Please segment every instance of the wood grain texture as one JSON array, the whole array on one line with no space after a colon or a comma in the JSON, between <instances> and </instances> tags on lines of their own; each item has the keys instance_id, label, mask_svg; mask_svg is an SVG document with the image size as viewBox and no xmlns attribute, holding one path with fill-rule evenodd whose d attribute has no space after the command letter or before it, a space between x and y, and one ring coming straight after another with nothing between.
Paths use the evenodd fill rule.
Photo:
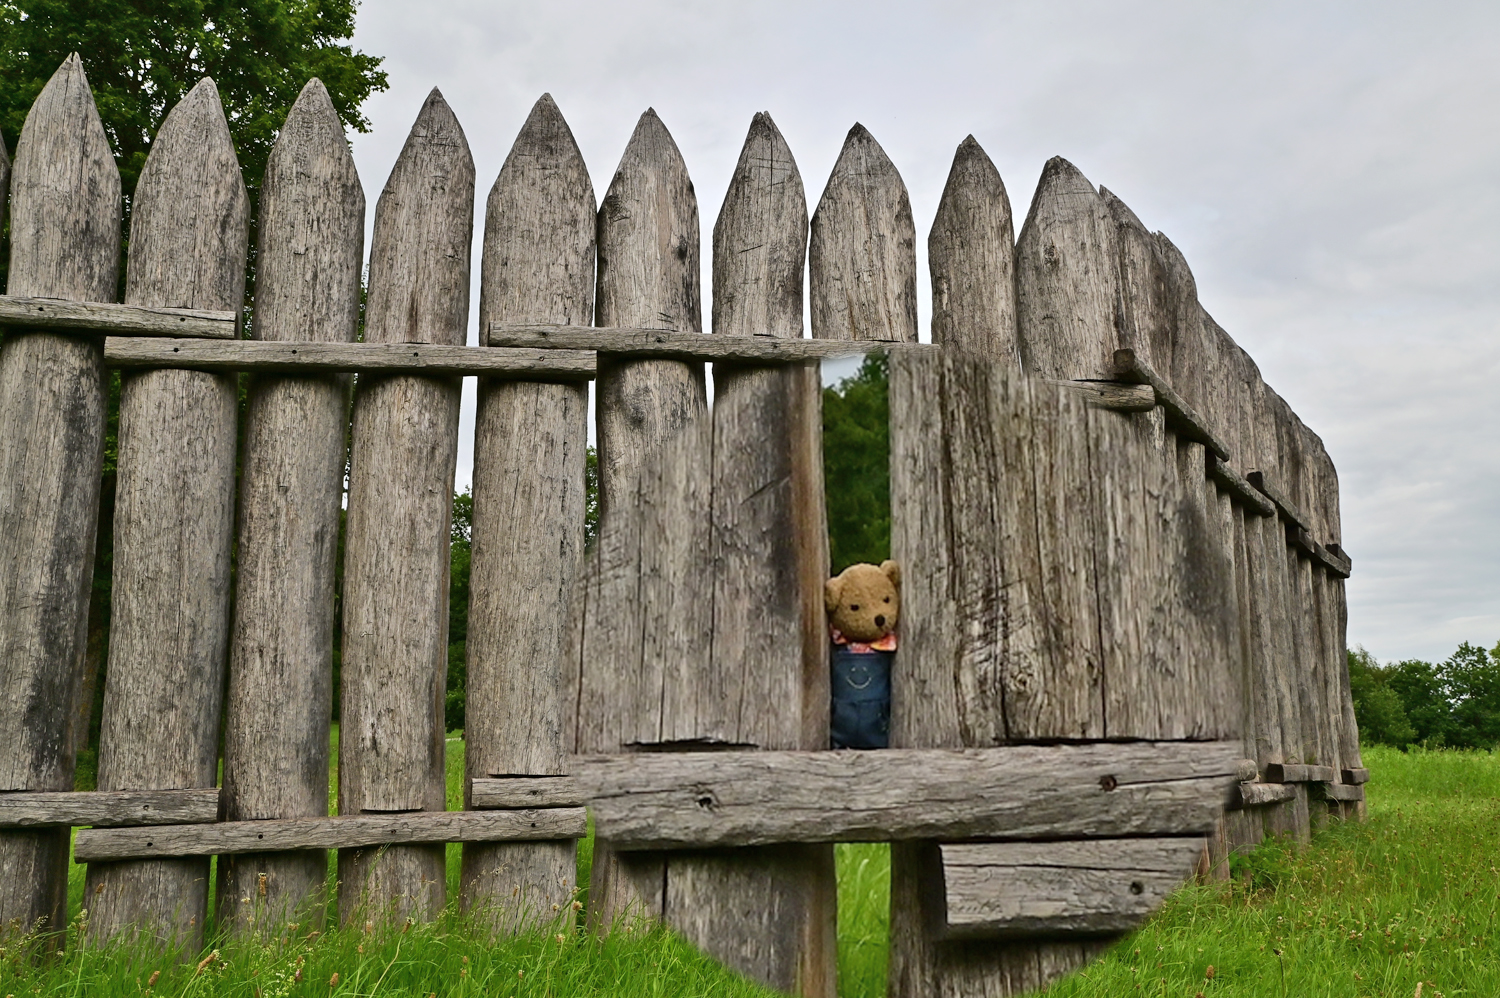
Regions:
<instances>
[{"instance_id":1,"label":"wood grain texture","mask_svg":"<svg viewBox=\"0 0 1500 998\"><path fill-rule=\"evenodd\" d=\"M886 841L916 839L1102 837L1207 833L1211 830L1228 789L1236 781L1239 744L1228 742L1135 742L975 749L789 752L677 752L579 758L574 772L589 799L598 836L627 849L704 848L796 841Z\"/></svg>"},{"instance_id":2,"label":"wood grain texture","mask_svg":"<svg viewBox=\"0 0 1500 998\"><path fill-rule=\"evenodd\" d=\"M723 361L757 365L802 363L828 358L892 352L929 352L938 348L930 344L781 338L756 326L757 331L734 336L720 336L660 329L619 327L601 328L592 331L547 324L494 324L489 327L489 343L493 346L536 349L596 350L602 354L617 355L615 359L669 358L698 361Z\"/></svg>"},{"instance_id":3,"label":"wood grain texture","mask_svg":"<svg viewBox=\"0 0 1500 998\"><path fill-rule=\"evenodd\" d=\"M1258 807L1270 804L1277 804L1289 801L1295 798L1296 793L1293 787L1278 783L1244 783L1237 786L1230 801L1241 807Z\"/></svg>"},{"instance_id":4,"label":"wood grain texture","mask_svg":"<svg viewBox=\"0 0 1500 998\"><path fill-rule=\"evenodd\" d=\"M664 704L664 692L676 688L661 670L681 667L679 650L689 633L698 641L711 627L711 610L703 599L691 599L671 573L680 567L700 566L707 553L709 466L705 462L709 452L704 379L702 364L667 360L609 360L601 365L596 390L601 535L597 547L647 561L639 570L657 581L642 594L642 606L655 606L670 614L674 599L696 605L674 626L623 641L617 652L595 661L586 630L580 675L575 746L588 751L618 751L625 742L658 742L697 732L697 722L678 702ZM696 195L679 149L653 109L640 117L598 213L596 326L657 327L684 333L701 332L700 232ZM605 932L626 912L657 919L663 914L665 870L662 858L618 859L605 842L595 848L589 920ZM636 493L664 443L685 427L696 427L675 473L659 478L647 493ZM632 547L638 533L634 506L644 500L655 507L646 516L663 542L659 548ZM621 706L629 710L655 690L654 707L642 706L627 734L618 722ZM667 525L675 515L691 528L669 539ZM682 728L662 724L664 718L682 718ZM617 533L607 542L603 534L615 520ZM707 576L691 576L701 588ZM690 700L695 687L680 691Z\"/></svg>"},{"instance_id":5,"label":"wood grain texture","mask_svg":"<svg viewBox=\"0 0 1500 998\"><path fill-rule=\"evenodd\" d=\"M104 342L105 365L120 368L181 368L227 372L240 371L270 375L318 375L359 372L374 376L415 375L430 377L480 376L493 379L572 383L592 380L597 369L594 354L586 351L493 349L455 345L380 343L261 342L253 340L165 340L145 338L108 337Z\"/></svg>"},{"instance_id":6,"label":"wood grain texture","mask_svg":"<svg viewBox=\"0 0 1500 998\"><path fill-rule=\"evenodd\" d=\"M1033 376L1068 379L1113 377L1112 352L1120 347L1115 330L1116 303L1119 296L1119 272L1114 219L1086 177L1066 160L1055 156L1045 166L1016 246L1018 348L1023 369Z\"/></svg>"},{"instance_id":7,"label":"wood grain texture","mask_svg":"<svg viewBox=\"0 0 1500 998\"><path fill-rule=\"evenodd\" d=\"M1266 782L1275 783L1323 782L1333 782L1339 779L1338 770L1333 767L1320 765L1288 763L1284 764L1271 764L1265 767L1264 772Z\"/></svg>"},{"instance_id":8,"label":"wood grain texture","mask_svg":"<svg viewBox=\"0 0 1500 998\"><path fill-rule=\"evenodd\" d=\"M1231 452L1212 431L1206 419L1172 388L1165 378L1145 364L1131 349L1121 349L1114 352L1112 363L1115 376L1121 380L1151 385L1168 423L1176 434L1203 445L1219 460L1228 460Z\"/></svg>"},{"instance_id":9,"label":"wood grain texture","mask_svg":"<svg viewBox=\"0 0 1500 998\"><path fill-rule=\"evenodd\" d=\"M14 296L0 296L0 327L19 327L39 330L85 332L127 336L196 337L230 339L238 335L239 312L169 308L158 308L98 302L73 302L55 298Z\"/></svg>"},{"instance_id":10,"label":"wood grain texture","mask_svg":"<svg viewBox=\"0 0 1500 998\"><path fill-rule=\"evenodd\" d=\"M1121 412L1148 412L1156 408L1156 398L1154 390L1148 385L1098 381L1055 381L1053 383L1077 395L1091 406Z\"/></svg>"},{"instance_id":11,"label":"wood grain texture","mask_svg":"<svg viewBox=\"0 0 1500 998\"><path fill-rule=\"evenodd\" d=\"M75 763L70 748L80 725L86 629L94 553L105 420L105 386L100 345L79 338L11 329L0 346L0 659L6 663L0 678L0 790L71 791ZM11 184L9 289L13 294L101 302L116 297L121 205L119 176L79 58L72 54L50 79L31 108L17 146ZM60 929L66 922L68 835L66 828L0 832L0 930Z\"/></svg>"},{"instance_id":12,"label":"wood grain texture","mask_svg":"<svg viewBox=\"0 0 1500 998\"><path fill-rule=\"evenodd\" d=\"M82 829L74 846L77 862L107 861L154 856L218 856L276 851L366 848L396 844L580 838L586 834L587 816L583 807L528 810L433 812L235 821L138 829Z\"/></svg>"},{"instance_id":13,"label":"wood grain texture","mask_svg":"<svg viewBox=\"0 0 1500 998\"><path fill-rule=\"evenodd\" d=\"M471 778L469 782L470 807L477 809L501 809L581 806L587 802L582 789L576 778L569 776L523 776L511 777Z\"/></svg>"},{"instance_id":14,"label":"wood grain texture","mask_svg":"<svg viewBox=\"0 0 1500 998\"><path fill-rule=\"evenodd\" d=\"M812 219L809 255L811 333L814 339L917 341L915 232L908 192L894 164L866 128L856 123L849 132Z\"/></svg>"},{"instance_id":15,"label":"wood grain texture","mask_svg":"<svg viewBox=\"0 0 1500 998\"><path fill-rule=\"evenodd\" d=\"M542 782L563 771L564 664L570 603L584 553L587 386L484 379L480 386L476 423L465 734L466 772L471 780L499 774L534 777L518 783ZM531 321L588 326L593 315L596 202L588 173L571 131L551 96L545 95L534 105L488 195L481 273L480 326ZM515 928L528 919L546 922L576 894L575 844L570 840L530 844L474 843L465 845L460 886L464 906L499 929ZM481 806L477 789L468 804Z\"/></svg>"},{"instance_id":16,"label":"wood grain texture","mask_svg":"<svg viewBox=\"0 0 1500 998\"><path fill-rule=\"evenodd\" d=\"M248 386L237 541L237 579L225 718L223 818L230 821L327 815L330 730L332 707L335 573L343 491L350 386L347 378L258 376ZM254 335L258 341L351 343L356 338L361 292L365 199L339 118L322 83L314 78L301 90L272 149L261 188ZM315 852L237 856L219 861L219 924L237 931L267 931L304 916L300 910L322 895L328 857Z\"/></svg>"},{"instance_id":17,"label":"wood grain texture","mask_svg":"<svg viewBox=\"0 0 1500 998\"><path fill-rule=\"evenodd\" d=\"M951 937L1009 938L1066 934L1100 935L1132 931L1192 874L1204 841L1197 836L1018 843L945 844L940 846L945 888L945 934Z\"/></svg>"},{"instance_id":18,"label":"wood grain texture","mask_svg":"<svg viewBox=\"0 0 1500 998\"><path fill-rule=\"evenodd\" d=\"M1152 370L1171 371L1175 318L1171 303L1170 276L1157 239L1122 200L1101 185L1099 196L1114 224L1120 298L1116 329L1119 347L1130 349Z\"/></svg>"},{"instance_id":19,"label":"wood grain texture","mask_svg":"<svg viewBox=\"0 0 1500 998\"><path fill-rule=\"evenodd\" d=\"M0 793L0 827L10 827L90 825L98 827L212 822L218 818L220 792L216 789L193 790L18 792Z\"/></svg>"},{"instance_id":20,"label":"wood grain texture","mask_svg":"<svg viewBox=\"0 0 1500 998\"><path fill-rule=\"evenodd\" d=\"M219 734L229 628L238 399L235 377L183 370L141 372L122 379L110 645L98 761L98 788L105 790L213 787L218 781ZM157 307L236 310L244 300L249 203L216 86L205 78L170 112L155 141L134 193L125 302ZM207 859L148 860L90 865L85 885L90 900L89 939L98 942L134 932L190 953L200 947L207 902Z\"/></svg>"},{"instance_id":21,"label":"wood grain texture","mask_svg":"<svg viewBox=\"0 0 1500 998\"><path fill-rule=\"evenodd\" d=\"M674 140L653 109L648 109L639 120L599 210L597 225L597 278L595 326L658 327L682 333L702 330L699 223L696 196L684 162ZM628 491L652 449L681 426L707 411L702 364L663 360L606 362L601 366L596 387L601 520L607 518L616 497Z\"/></svg>"},{"instance_id":22,"label":"wood grain texture","mask_svg":"<svg viewBox=\"0 0 1500 998\"><path fill-rule=\"evenodd\" d=\"M1275 505L1256 489L1227 462L1210 453L1207 458L1207 471L1210 477L1230 494L1237 505L1243 506L1246 512L1257 516L1274 517L1277 511Z\"/></svg>"},{"instance_id":23,"label":"wood grain texture","mask_svg":"<svg viewBox=\"0 0 1500 998\"><path fill-rule=\"evenodd\" d=\"M457 447L460 386L456 380L401 376L360 380L354 404L345 553L339 813L444 810L444 745L443 700L446 686L451 507ZM475 171L463 130L436 88L428 95L378 202L371 246L365 331L366 342L462 344L467 324ZM340 918L432 918L445 902L444 850L430 846L404 845L381 850L345 850L339 856Z\"/></svg>"},{"instance_id":24,"label":"wood grain texture","mask_svg":"<svg viewBox=\"0 0 1500 998\"><path fill-rule=\"evenodd\" d=\"M1019 367L1016 339L1016 286L1014 229L1010 202L999 171L971 134L957 148L927 243L933 296L932 341L945 347L964 350Z\"/></svg>"},{"instance_id":25,"label":"wood grain texture","mask_svg":"<svg viewBox=\"0 0 1500 998\"><path fill-rule=\"evenodd\" d=\"M828 573L821 451L821 387L815 366L750 367L719 362L714 369L712 500L712 634L706 670L692 674L736 713L733 740L771 749L821 749L828 745L827 623L820 595ZM665 915L675 929L719 961L767 986L807 996L836 993L836 892L832 846L792 844L755 850L668 857ZM761 112L751 124L713 233L714 339L721 342L754 337L800 340L808 226L805 192L794 158L770 116Z\"/></svg>"}]
</instances>

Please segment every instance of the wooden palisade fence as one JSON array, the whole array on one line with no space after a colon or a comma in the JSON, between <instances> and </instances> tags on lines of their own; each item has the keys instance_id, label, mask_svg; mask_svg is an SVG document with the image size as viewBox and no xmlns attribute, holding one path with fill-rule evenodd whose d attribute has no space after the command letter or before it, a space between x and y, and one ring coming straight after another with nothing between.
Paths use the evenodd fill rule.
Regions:
<instances>
[{"instance_id":1,"label":"wooden palisade fence","mask_svg":"<svg viewBox=\"0 0 1500 998\"><path fill-rule=\"evenodd\" d=\"M120 183L78 58L68 59L35 103L0 187L10 186L12 257L0 322L0 919L13 931L64 926L69 826L87 873L88 940L141 933L188 950L202 942L211 857L218 856L219 926L234 932L274 932L322 898L330 848L337 850L339 919L428 918L447 902L442 844L462 841L461 904L498 931L524 930L569 912L586 804L597 820L589 921L601 933L632 917L663 919L730 966L787 992L835 994L833 841L892 841L892 995L1015 994L1074 968L1139 920L1193 869L1222 876L1228 851L1362 809L1362 770L1344 659L1345 611L1336 473L1323 448L1203 308L1179 251L1062 159L1048 163L1018 241L1002 179L972 137L960 145L930 238L934 345L917 345L915 226L902 178L871 135L854 127L810 223L797 163L769 116L756 115L712 235L713 335L702 335L698 209L685 163L655 112L643 114L601 205L562 113L542 97L488 193L480 274L481 347L465 347L475 172L461 126L436 90L427 99L376 207L362 343L358 339L365 199L324 87L310 81L287 118L262 181L254 320L242 335L248 203L215 87L205 79L167 117L140 178L119 305ZM891 750L828 753L827 643L821 594L827 566L818 361L875 348L891 354L892 554L903 564L903 647L896 659ZM444 811L443 726L450 502L463 375L478 375L464 811ZM97 792L72 791L90 591L109 367L122 371L114 589ZM327 811L337 540L348 460L338 816ZM583 555L587 382L596 378L602 524L592 555ZM237 373L249 373L243 434L237 433Z\"/></svg>"}]
</instances>

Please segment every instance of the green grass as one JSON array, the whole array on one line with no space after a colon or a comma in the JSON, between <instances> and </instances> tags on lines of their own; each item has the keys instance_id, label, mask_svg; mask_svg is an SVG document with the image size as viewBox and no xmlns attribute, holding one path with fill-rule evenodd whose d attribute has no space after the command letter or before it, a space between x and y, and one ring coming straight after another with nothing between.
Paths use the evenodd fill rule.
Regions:
<instances>
[{"instance_id":1,"label":"green grass","mask_svg":"<svg viewBox=\"0 0 1500 998\"><path fill-rule=\"evenodd\" d=\"M1175 894L1145 928L1112 949L1101 961L1050 989L1052 998L1242 996L1246 998L1410 998L1422 981L1424 998L1500 995L1500 971L1494 927L1500 918L1500 757L1489 753L1411 752L1371 747L1364 756L1373 774L1368 823L1328 827L1301 853L1276 842L1235 863L1239 879L1232 885L1189 886ZM0 953L0 997L47 996L272 996L467 995L652 997L769 995L709 961L665 930L592 938L571 917L538 934L491 944L451 907L435 922L398 931L299 930L269 944L220 941L200 969L127 951L87 951L68 933L63 954L36 966L21 958L14 943ZM840 994L848 998L874 998L884 993L889 855L881 845L838 846L841 923L839 937ZM463 742L449 741L450 806L456 806ZM78 909L82 869L75 868L72 912ZM450 888L455 887L457 847L450 850ZM587 839L580 850L581 882L586 883Z\"/></svg>"}]
</instances>

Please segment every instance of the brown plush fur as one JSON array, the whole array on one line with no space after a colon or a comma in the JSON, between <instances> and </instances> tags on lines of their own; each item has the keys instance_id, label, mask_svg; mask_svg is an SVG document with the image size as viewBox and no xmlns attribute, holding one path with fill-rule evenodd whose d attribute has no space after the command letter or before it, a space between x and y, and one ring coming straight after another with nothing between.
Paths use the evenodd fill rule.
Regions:
<instances>
[{"instance_id":1,"label":"brown plush fur","mask_svg":"<svg viewBox=\"0 0 1500 998\"><path fill-rule=\"evenodd\" d=\"M900 569L896 562L888 560L877 566L864 563L852 565L825 583L825 606L831 626L850 640L863 643L874 642L896 630L900 608Z\"/></svg>"}]
</instances>

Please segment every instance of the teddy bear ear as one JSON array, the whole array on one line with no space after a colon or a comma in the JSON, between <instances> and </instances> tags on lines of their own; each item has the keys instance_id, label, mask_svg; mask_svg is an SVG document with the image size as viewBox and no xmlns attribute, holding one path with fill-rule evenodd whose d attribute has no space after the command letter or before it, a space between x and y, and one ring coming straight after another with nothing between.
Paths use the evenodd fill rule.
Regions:
<instances>
[{"instance_id":1,"label":"teddy bear ear","mask_svg":"<svg viewBox=\"0 0 1500 998\"><path fill-rule=\"evenodd\" d=\"M885 560L880 566L881 571L891 580L892 584L899 588L901 581L901 572L899 564L893 560Z\"/></svg>"},{"instance_id":2,"label":"teddy bear ear","mask_svg":"<svg viewBox=\"0 0 1500 998\"><path fill-rule=\"evenodd\" d=\"M837 576L826 580L825 585L825 612L831 613L839 606L842 586L842 576Z\"/></svg>"}]
</instances>

